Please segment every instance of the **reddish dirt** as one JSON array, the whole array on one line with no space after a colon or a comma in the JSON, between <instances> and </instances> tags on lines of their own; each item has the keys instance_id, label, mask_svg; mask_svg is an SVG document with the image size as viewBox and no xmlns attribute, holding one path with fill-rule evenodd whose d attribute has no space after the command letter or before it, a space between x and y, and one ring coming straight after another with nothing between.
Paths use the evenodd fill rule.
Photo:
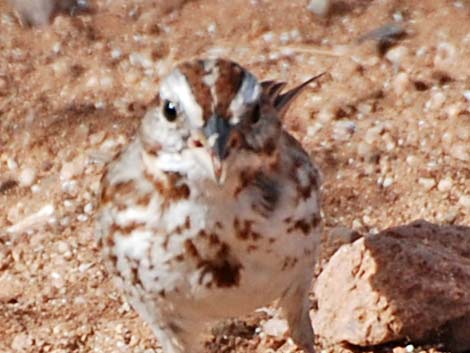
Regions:
<instances>
[{"instance_id":1,"label":"reddish dirt","mask_svg":"<svg viewBox=\"0 0 470 353\"><path fill-rule=\"evenodd\" d=\"M224 56L243 64L263 79L287 80L291 86L325 70L327 74L297 101L285 123L320 166L324 173L323 208L326 229L341 225L366 233L422 218L432 222L470 224L470 65L470 4L466 1L335 1L328 18L320 18L307 10L308 1L148 1L98 0L92 13L76 17L58 16L48 28L23 28L5 2L0 2L0 352L154 352L158 346L149 329L123 301L102 266L93 233L94 201L104 163L132 137L139 120L157 92L159 78L178 61L196 56ZM207 349L216 352L289 351L293 346L284 339L258 334L257 325L265 319L256 317L221 327ZM358 43L358 37L401 18L407 34L382 56L374 39ZM388 346L384 349L400 353L404 348ZM318 347L327 351L342 351L340 347ZM42 211L36 219L27 218Z\"/></svg>"}]
</instances>

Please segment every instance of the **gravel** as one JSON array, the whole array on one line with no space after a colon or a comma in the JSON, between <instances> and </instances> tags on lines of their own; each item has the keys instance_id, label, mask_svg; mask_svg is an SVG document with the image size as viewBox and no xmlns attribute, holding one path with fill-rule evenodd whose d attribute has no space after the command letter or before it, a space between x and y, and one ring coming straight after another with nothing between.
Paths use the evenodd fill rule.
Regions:
<instances>
[{"instance_id":1,"label":"gravel","mask_svg":"<svg viewBox=\"0 0 470 353\"><path fill-rule=\"evenodd\" d=\"M37 29L22 28L5 2L0 2L0 31L2 35L0 55L0 326L0 351L37 352L161 352L152 333L123 301L102 265L94 236L94 203L105 164L131 139L141 116L152 104L160 78L176 61L210 53L234 59L264 79L285 80L291 87L316 73L327 72L319 85L312 85L298 100L282 123L298 138L323 170L323 210L326 232L339 226L365 234L420 218L435 222L470 224L470 193L468 165L470 158L470 133L467 74L464 69L470 56L468 13L450 3L405 1L349 2L340 1L214 2L196 1L138 2L95 0L95 12L74 17L59 14L50 26ZM210 352L257 352L294 350L290 341L262 333L262 320L256 321L261 334L225 341L221 335L212 340ZM376 49L376 40L358 43L356 38L390 23L411 32L382 55ZM346 352L342 347L321 347L317 351ZM115 331L118 324L127 330Z\"/></svg>"}]
</instances>

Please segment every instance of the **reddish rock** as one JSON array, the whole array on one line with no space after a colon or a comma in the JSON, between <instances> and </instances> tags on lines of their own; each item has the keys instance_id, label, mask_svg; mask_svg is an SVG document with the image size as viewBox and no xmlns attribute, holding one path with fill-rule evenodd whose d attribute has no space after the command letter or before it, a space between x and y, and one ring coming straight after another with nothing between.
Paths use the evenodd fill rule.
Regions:
<instances>
[{"instance_id":1,"label":"reddish rock","mask_svg":"<svg viewBox=\"0 0 470 353\"><path fill-rule=\"evenodd\" d=\"M418 341L431 337L437 331L446 332L442 340L458 350L470 349L469 335L470 299L470 228L459 226L439 226L422 221L418 221L408 225L387 229L376 235L367 236L341 248L334 254L317 279L315 289L315 295L318 302L318 308L313 317L316 332L324 340L331 343L345 342L361 346L375 345L402 339Z\"/></svg>"}]
</instances>

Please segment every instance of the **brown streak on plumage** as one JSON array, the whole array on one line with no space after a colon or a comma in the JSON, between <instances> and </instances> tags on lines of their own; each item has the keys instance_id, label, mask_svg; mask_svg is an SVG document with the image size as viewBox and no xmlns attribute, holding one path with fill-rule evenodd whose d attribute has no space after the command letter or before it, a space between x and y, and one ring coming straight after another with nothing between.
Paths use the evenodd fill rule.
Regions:
<instances>
[{"instance_id":1,"label":"brown streak on plumage","mask_svg":"<svg viewBox=\"0 0 470 353\"><path fill-rule=\"evenodd\" d=\"M190 195L190 190L188 185L184 182L182 182L182 176L178 173L173 172L169 172L165 173L166 178L159 178L152 175L144 171L144 176L147 180L153 184L157 192L159 192L163 200L164 200L161 206L162 211L167 209L173 203L180 200L188 199Z\"/></svg>"},{"instance_id":2,"label":"brown streak on plumage","mask_svg":"<svg viewBox=\"0 0 470 353\"><path fill-rule=\"evenodd\" d=\"M241 223L238 219L239 218L235 218L233 224L236 236L238 238L243 240L247 240L251 238L252 240L256 240L262 236L259 233L252 230L252 225L253 227L254 222L250 220L244 220L242 224Z\"/></svg>"},{"instance_id":3,"label":"brown streak on plumage","mask_svg":"<svg viewBox=\"0 0 470 353\"><path fill-rule=\"evenodd\" d=\"M138 198L136 202L137 205L144 207L148 206L152 197L153 196L149 193L144 195L143 195Z\"/></svg>"},{"instance_id":4,"label":"brown streak on plumage","mask_svg":"<svg viewBox=\"0 0 470 353\"><path fill-rule=\"evenodd\" d=\"M200 255L198 251L193 242L189 239L188 239L184 242L184 246L187 253L193 258L199 261L201 260Z\"/></svg>"},{"instance_id":5,"label":"brown streak on plumage","mask_svg":"<svg viewBox=\"0 0 470 353\"><path fill-rule=\"evenodd\" d=\"M241 264L235 262L230 260L230 250L227 244L221 242L221 246L214 259L208 260L203 260L199 265L202 269L199 282L202 283L203 279L206 274L212 274L212 281L205 284L210 289L214 283L217 288L226 288L234 286L238 286L240 279L240 273L242 268Z\"/></svg>"},{"instance_id":6,"label":"brown streak on plumage","mask_svg":"<svg viewBox=\"0 0 470 353\"><path fill-rule=\"evenodd\" d=\"M306 236L310 234L311 228L311 224L304 219L298 219L300 220L296 220L294 224L290 227L287 230L288 233L290 233L296 230L300 230Z\"/></svg>"},{"instance_id":7,"label":"brown streak on plumage","mask_svg":"<svg viewBox=\"0 0 470 353\"><path fill-rule=\"evenodd\" d=\"M124 182L119 182L115 184L111 184L108 188L104 182L100 197L102 205L103 204L107 203L114 199L118 198L122 196L127 196L135 192L135 185L133 181L126 181Z\"/></svg>"},{"instance_id":8,"label":"brown streak on plumage","mask_svg":"<svg viewBox=\"0 0 470 353\"><path fill-rule=\"evenodd\" d=\"M125 226L121 226L115 223L112 224L110 228L110 233L113 234L118 233L123 236L128 236L135 230L141 227L145 226L145 224L136 222L133 222Z\"/></svg>"}]
</instances>

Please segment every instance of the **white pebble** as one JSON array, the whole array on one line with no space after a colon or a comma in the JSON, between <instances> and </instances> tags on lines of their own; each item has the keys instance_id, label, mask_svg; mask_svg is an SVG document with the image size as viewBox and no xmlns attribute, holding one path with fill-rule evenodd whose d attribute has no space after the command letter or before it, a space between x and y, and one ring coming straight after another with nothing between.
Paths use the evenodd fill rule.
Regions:
<instances>
[{"instance_id":1,"label":"white pebble","mask_svg":"<svg viewBox=\"0 0 470 353\"><path fill-rule=\"evenodd\" d=\"M24 187L28 187L32 185L34 182L36 178L36 171L35 169L30 167L25 167L21 172L19 176L19 182L20 186Z\"/></svg>"},{"instance_id":2,"label":"white pebble","mask_svg":"<svg viewBox=\"0 0 470 353\"><path fill-rule=\"evenodd\" d=\"M390 187L393 183L394 181L392 177L386 177L383 181L382 185L383 185L384 188L386 188Z\"/></svg>"},{"instance_id":3,"label":"white pebble","mask_svg":"<svg viewBox=\"0 0 470 353\"><path fill-rule=\"evenodd\" d=\"M470 208L470 196L468 195L461 195L459 199L459 204L465 207L466 208Z\"/></svg>"},{"instance_id":4,"label":"white pebble","mask_svg":"<svg viewBox=\"0 0 470 353\"><path fill-rule=\"evenodd\" d=\"M398 11L394 12L392 16L394 21L399 22L403 22L404 19L403 16L402 12Z\"/></svg>"},{"instance_id":5,"label":"white pebble","mask_svg":"<svg viewBox=\"0 0 470 353\"><path fill-rule=\"evenodd\" d=\"M215 23L211 23L210 25L209 23L208 29L207 27L208 32L212 34L216 32L217 28L217 25Z\"/></svg>"},{"instance_id":6,"label":"white pebble","mask_svg":"<svg viewBox=\"0 0 470 353\"><path fill-rule=\"evenodd\" d=\"M87 203L84 207L84 209L83 209L86 214L91 214L93 210L93 206L92 203Z\"/></svg>"},{"instance_id":7,"label":"white pebble","mask_svg":"<svg viewBox=\"0 0 470 353\"><path fill-rule=\"evenodd\" d=\"M80 264L78 270L79 268L79 272L83 273L87 271L87 270L93 266L93 263L82 263L84 264Z\"/></svg>"},{"instance_id":8,"label":"white pebble","mask_svg":"<svg viewBox=\"0 0 470 353\"><path fill-rule=\"evenodd\" d=\"M415 349L413 345L411 344L410 344L406 346L405 349L407 353L412 353L414 350Z\"/></svg>"},{"instance_id":9,"label":"white pebble","mask_svg":"<svg viewBox=\"0 0 470 353\"><path fill-rule=\"evenodd\" d=\"M55 210L54 205L50 204L47 204L37 211L37 212L25 217L17 223L7 228L7 233L20 233L35 229L40 226L48 222L54 214Z\"/></svg>"},{"instance_id":10,"label":"white pebble","mask_svg":"<svg viewBox=\"0 0 470 353\"><path fill-rule=\"evenodd\" d=\"M416 156L412 155L408 155L406 159L406 163L410 166L413 167L417 166L418 162L418 158Z\"/></svg>"},{"instance_id":11,"label":"white pebble","mask_svg":"<svg viewBox=\"0 0 470 353\"><path fill-rule=\"evenodd\" d=\"M52 272L51 275L52 278L55 279L60 279L61 277L61 275L60 274L56 272Z\"/></svg>"},{"instance_id":12,"label":"white pebble","mask_svg":"<svg viewBox=\"0 0 470 353\"><path fill-rule=\"evenodd\" d=\"M81 175L83 173L85 166L85 159L83 158L78 157L73 160L69 162L64 163L62 166L60 173L60 179L66 181L72 179L77 176Z\"/></svg>"},{"instance_id":13,"label":"white pebble","mask_svg":"<svg viewBox=\"0 0 470 353\"><path fill-rule=\"evenodd\" d=\"M131 65L144 68L147 69L153 67L153 61L146 54L135 52L134 52L129 55L129 60Z\"/></svg>"},{"instance_id":14,"label":"white pebble","mask_svg":"<svg viewBox=\"0 0 470 353\"><path fill-rule=\"evenodd\" d=\"M470 101L470 90L465 90L463 93L463 95L467 101Z\"/></svg>"},{"instance_id":15,"label":"white pebble","mask_svg":"<svg viewBox=\"0 0 470 353\"><path fill-rule=\"evenodd\" d=\"M317 119L322 123L327 123L333 120L334 115L332 109L328 107L323 107L319 112L317 115Z\"/></svg>"},{"instance_id":16,"label":"white pebble","mask_svg":"<svg viewBox=\"0 0 470 353\"><path fill-rule=\"evenodd\" d=\"M9 170L16 170L18 167L18 165L16 161L12 158L8 158L7 161L7 166Z\"/></svg>"},{"instance_id":17,"label":"white pebble","mask_svg":"<svg viewBox=\"0 0 470 353\"><path fill-rule=\"evenodd\" d=\"M66 217L61 218L59 222L60 225L64 227L66 227L70 225L70 219L67 215Z\"/></svg>"},{"instance_id":18,"label":"white pebble","mask_svg":"<svg viewBox=\"0 0 470 353\"><path fill-rule=\"evenodd\" d=\"M57 249L59 253L63 254L71 250L70 246L67 242L63 241L59 241L57 245Z\"/></svg>"},{"instance_id":19,"label":"white pebble","mask_svg":"<svg viewBox=\"0 0 470 353\"><path fill-rule=\"evenodd\" d=\"M393 91L394 89L395 94L399 96L403 94L410 86L410 82L408 76L405 72L401 72L397 74L392 83Z\"/></svg>"},{"instance_id":20,"label":"white pebble","mask_svg":"<svg viewBox=\"0 0 470 353\"><path fill-rule=\"evenodd\" d=\"M85 222L87 221L89 217L87 215L83 214L79 214L77 217L77 220L81 222Z\"/></svg>"},{"instance_id":21,"label":"white pebble","mask_svg":"<svg viewBox=\"0 0 470 353\"><path fill-rule=\"evenodd\" d=\"M52 47L52 51L54 54L58 54L60 52L61 48L61 44L59 42L55 42L57 43L54 43Z\"/></svg>"},{"instance_id":22,"label":"white pebble","mask_svg":"<svg viewBox=\"0 0 470 353\"><path fill-rule=\"evenodd\" d=\"M67 200L64 200L63 204L65 207L70 209L74 207L74 203L73 200L65 199Z\"/></svg>"},{"instance_id":23,"label":"white pebble","mask_svg":"<svg viewBox=\"0 0 470 353\"><path fill-rule=\"evenodd\" d=\"M356 125L353 121L347 120L343 120L335 123L333 130L333 138L336 140L340 141L344 141L349 140L356 130Z\"/></svg>"},{"instance_id":24,"label":"white pebble","mask_svg":"<svg viewBox=\"0 0 470 353\"><path fill-rule=\"evenodd\" d=\"M427 110L436 110L441 108L446 100L446 96L442 92L438 91L433 93L429 101L426 102L426 106L425 106Z\"/></svg>"},{"instance_id":25,"label":"white pebble","mask_svg":"<svg viewBox=\"0 0 470 353\"><path fill-rule=\"evenodd\" d=\"M444 192L450 191L453 185L453 180L449 177L447 177L447 178L440 180L437 187L439 191Z\"/></svg>"},{"instance_id":26,"label":"white pebble","mask_svg":"<svg viewBox=\"0 0 470 353\"><path fill-rule=\"evenodd\" d=\"M399 66L407 55L408 55L408 50L406 47L402 46L398 46L391 49L386 53L385 58L393 64Z\"/></svg>"},{"instance_id":27,"label":"white pebble","mask_svg":"<svg viewBox=\"0 0 470 353\"><path fill-rule=\"evenodd\" d=\"M111 51L111 57L114 59L119 59L122 55L122 51L118 48L116 48Z\"/></svg>"},{"instance_id":28,"label":"white pebble","mask_svg":"<svg viewBox=\"0 0 470 353\"><path fill-rule=\"evenodd\" d=\"M264 34L263 33L262 38L264 41L269 43L273 41L274 37L274 36L273 32L268 32Z\"/></svg>"},{"instance_id":29,"label":"white pebble","mask_svg":"<svg viewBox=\"0 0 470 353\"><path fill-rule=\"evenodd\" d=\"M72 196L74 196L77 194L78 190L78 185L76 180L69 180L62 182L61 187L62 191Z\"/></svg>"},{"instance_id":30,"label":"white pebble","mask_svg":"<svg viewBox=\"0 0 470 353\"><path fill-rule=\"evenodd\" d=\"M330 0L311 0L308 6L307 7L308 10L320 16L326 16L330 8L331 3Z\"/></svg>"},{"instance_id":31,"label":"white pebble","mask_svg":"<svg viewBox=\"0 0 470 353\"><path fill-rule=\"evenodd\" d=\"M421 177L423 178L419 178L418 183L427 191L431 190L436 184L436 181L432 178L425 178Z\"/></svg>"},{"instance_id":32,"label":"white pebble","mask_svg":"<svg viewBox=\"0 0 470 353\"><path fill-rule=\"evenodd\" d=\"M455 63L455 60L456 50L455 46L450 43L446 42L443 42L438 45L436 49L436 55L434 59L434 65L439 68L444 70L448 68L450 66Z\"/></svg>"},{"instance_id":33,"label":"white pebble","mask_svg":"<svg viewBox=\"0 0 470 353\"><path fill-rule=\"evenodd\" d=\"M460 143L459 143L452 145L452 146L450 150L450 155L455 158L464 161L470 161L470 149L466 144Z\"/></svg>"},{"instance_id":34,"label":"white pebble","mask_svg":"<svg viewBox=\"0 0 470 353\"><path fill-rule=\"evenodd\" d=\"M377 140L379 136L384 130L384 129L383 125L379 125L372 127L367 130L364 137L364 141L370 144L372 144Z\"/></svg>"}]
</instances>

